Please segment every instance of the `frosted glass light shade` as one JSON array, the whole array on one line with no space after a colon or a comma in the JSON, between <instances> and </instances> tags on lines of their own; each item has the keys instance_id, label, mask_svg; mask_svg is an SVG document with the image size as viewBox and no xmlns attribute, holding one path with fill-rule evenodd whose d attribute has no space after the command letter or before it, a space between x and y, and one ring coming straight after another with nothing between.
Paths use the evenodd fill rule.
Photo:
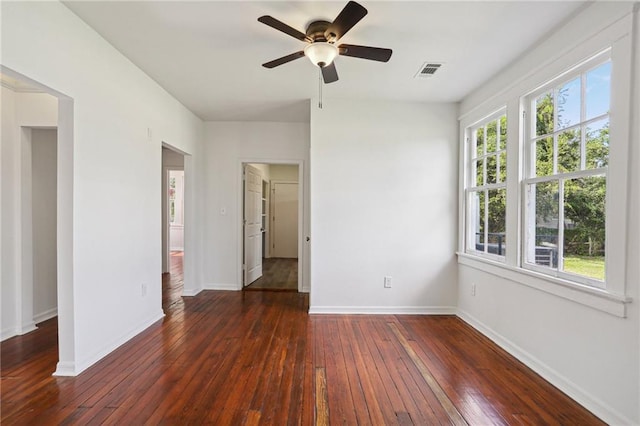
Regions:
<instances>
[{"instance_id":1,"label":"frosted glass light shade","mask_svg":"<svg viewBox=\"0 0 640 426\"><path fill-rule=\"evenodd\" d=\"M322 67L329 65L335 58L338 54L338 50L336 46L332 44L325 42L317 42L310 44L304 49L304 53L311 61L315 65Z\"/></svg>"}]
</instances>

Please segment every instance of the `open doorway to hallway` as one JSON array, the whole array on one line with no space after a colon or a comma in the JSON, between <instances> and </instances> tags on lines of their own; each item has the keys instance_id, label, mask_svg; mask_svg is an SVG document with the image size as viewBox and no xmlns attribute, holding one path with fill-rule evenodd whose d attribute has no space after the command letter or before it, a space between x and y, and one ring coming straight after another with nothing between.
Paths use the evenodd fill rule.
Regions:
<instances>
[{"instance_id":1,"label":"open doorway to hallway","mask_svg":"<svg viewBox=\"0 0 640 426\"><path fill-rule=\"evenodd\" d=\"M163 225L162 238L162 305L165 312L169 306L181 300L184 287L184 261L185 253L184 248L185 206L184 202L185 190L184 155L166 145L162 149L162 221Z\"/></svg>"},{"instance_id":2,"label":"open doorway to hallway","mask_svg":"<svg viewBox=\"0 0 640 426\"><path fill-rule=\"evenodd\" d=\"M41 329L54 330L54 340L40 341L34 346L19 344L12 355L15 361L45 348L52 356L41 366L47 375L74 375L73 340L73 293L72 260L73 162L73 99L0 65L2 135L0 146L1 155L0 180L1 225L0 260L1 340L23 341L20 336L29 333L28 340Z\"/></svg>"},{"instance_id":3,"label":"open doorway to hallway","mask_svg":"<svg viewBox=\"0 0 640 426\"><path fill-rule=\"evenodd\" d=\"M299 237L301 204L299 174L299 166L295 164L248 163L244 165L243 206L243 289L249 290L298 291L300 281L298 272L299 254Z\"/></svg>"}]
</instances>

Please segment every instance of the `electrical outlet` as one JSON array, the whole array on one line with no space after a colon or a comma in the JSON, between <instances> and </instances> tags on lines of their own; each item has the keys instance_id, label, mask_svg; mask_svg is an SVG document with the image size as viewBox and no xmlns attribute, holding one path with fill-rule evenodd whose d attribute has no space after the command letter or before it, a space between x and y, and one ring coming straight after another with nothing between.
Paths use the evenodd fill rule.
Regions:
<instances>
[{"instance_id":1,"label":"electrical outlet","mask_svg":"<svg viewBox=\"0 0 640 426\"><path fill-rule=\"evenodd\" d=\"M477 284L473 283L471 285L471 295L474 296L476 295L476 285Z\"/></svg>"},{"instance_id":2,"label":"electrical outlet","mask_svg":"<svg viewBox=\"0 0 640 426\"><path fill-rule=\"evenodd\" d=\"M146 296L147 292L147 285L146 283L142 283L141 286L141 296Z\"/></svg>"},{"instance_id":3,"label":"electrical outlet","mask_svg":"<svg viewBox=\"0 0 640 426\"><path fill-rule=\"evenodd\" d=\"M388 276L385 276L384 279L384 288L391 288L392 286L392 277Z\"/></svg>"}]
</instances>

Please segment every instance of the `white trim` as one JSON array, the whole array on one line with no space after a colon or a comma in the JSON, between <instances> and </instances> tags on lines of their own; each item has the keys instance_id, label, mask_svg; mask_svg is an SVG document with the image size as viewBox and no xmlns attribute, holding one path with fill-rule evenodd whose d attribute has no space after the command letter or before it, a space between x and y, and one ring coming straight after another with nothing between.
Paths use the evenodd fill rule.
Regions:
<instances>
[{"instance_id":1,"label":"white trim","mask_svg":"<svg viewBox=\"0 0 640 426\"><path fill-rule=\"evenodd\" d=\"M14 327L9 327L0 331L0 341L3 341L16 336L17 335L16 331Z\"/></svg>"},{"instance_id":2,"label":"white trim","mask_svg":"<svg viewBox=\"0 0 640 426\"><path fill-rule=\"evenodd\" d=\"M630 425L635 423L617 412L611 407L586 391L558 372L531 354L492 329L465 311L458 309L457 316L469 325L491 340L511 355L541 376L584 407L593 413L608 424L617 425Z\"/></svg>"},{"instance_id":3,"label":"white trim","mask_svg":"<svg viewBox=\"0 0 640 426\"><path fill-rule=\"evenodd\" d=\"M515 283L531 287L610 314L622 318L626 317L626 304L633 302L630 297L609 292L605 290L575 283L570 281L531 271L497 262L494 262L464 253L458 252L458 263L511 281Z\"/></svg>"},{"instance_id":4,"label":"white trim","mask_svg":"<svg viewBox=\"0 0 640 426\"><path fill-rule=\"evenodd\" d=\"M38 324L44 321L48 320L52 318L57 317L58 313L57 311L57 307L50 309L38 314L34 315L33 319L35 324Z\"/></svg>"},{"instance_id":5,"label":"white trim","mask_svg":"<svg viewBox=\"0 0 640 426\"><path fill-rule=\"evenodd\" d=\"M238 291L242 290L242 286L238 286L237 284L227 283L207 283L203 285L203 290L211 290L234 291Z\"/></svg>"},{"instance_id":6,"label":"white trim","mask_svg":"<svg viewBox=\"0 0 640 426\"><path fill-rule=\"evenodd\" d=\"M76 362L73 370L73 374L63 374L69 372L69 370L65 368L60 373L57 369L54 375L69 375L76 376L124 344L145 330L158 321L162 319L165 315L162 311L151 316L147 320L143 321L137 326L132 329L121 337L114 340L110 343L94 353L95 354L80 362ZM58 366L60 368L60 362Z\"/></svg>"},{"instance_id":7,"label":"white trim","mask_svg":"<svg viewBox=\"0 0 640 426\"><path fill-rule=\"evenodd\" d=\"M27 322L22 324L20 328L15 331L17 331L17 335L24 335L36 330L37 329L36 324L34 321L29 321Z\"/></svg>"},{"instance_id":8,"label":"white trim","mask_svg":"<svg viewBox=\"0 0 640 426\"><path fill-rule=\"evenodd\" d=\"M452 306L372 306L368 307L362 306L311 306L308 312L310 314L354 314L381 315L387 315L391 314L396 315L455 315L457 312L457 308Z\"/></svg>"},{"instance_id":9,"label":"white trim","mask_svg":"<svg viewBox=\"0 0 640 426\"><path fill-rule=\"evenodd\" d=\"M56 366L56 371L51 375L55 376L72 377L77 375L75 365L75 363L69 362L58 362Z\"/></svg>"},{"instance_id":10,"label":"white trim","mask_svg":"<svg viewBox=\"0 0 640 426\"><path fill-rule=\"evenodd\" d=\"M198 289L184 289L183 292L182 296L185 297L192 297L198 295L204 289L200 288Z\"/></svg>"}]
</instances>

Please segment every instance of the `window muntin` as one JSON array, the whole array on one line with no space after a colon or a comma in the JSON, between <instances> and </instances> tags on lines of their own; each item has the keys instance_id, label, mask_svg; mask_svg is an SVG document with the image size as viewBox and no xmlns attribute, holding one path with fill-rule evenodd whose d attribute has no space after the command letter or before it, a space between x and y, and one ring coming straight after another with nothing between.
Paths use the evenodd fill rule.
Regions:
<instances>
[{"instance_id":1,"label":"window muntin","mask_svg":"<svg viewBox=\"0 0 640 426\"><path fill-rule=\"evenodd\" d=\"M559 83L550 83L526 98L527 113L531 117L525 143L529 147L525 151L527 168L524 181L525 217L525 238L524 265L535 270L603 288L605 276L605 209L607 169L609 158L609 117L611 60L601 56L577 68Z\"/></svg>"},{"instance_id":2,"label":"window muntin","mask_svg":"<svg viewBox=\"0 0 640 426\"><path fill-rule=\"evenodd\" d=\"M505 112L500 112L467 129L468 150L466 195L467 199L467 225L466 252L494 256L504 260L507 248L506 231L506 181L507 177L506 158L507 122Z\"/></svg>"}]
</instances>

